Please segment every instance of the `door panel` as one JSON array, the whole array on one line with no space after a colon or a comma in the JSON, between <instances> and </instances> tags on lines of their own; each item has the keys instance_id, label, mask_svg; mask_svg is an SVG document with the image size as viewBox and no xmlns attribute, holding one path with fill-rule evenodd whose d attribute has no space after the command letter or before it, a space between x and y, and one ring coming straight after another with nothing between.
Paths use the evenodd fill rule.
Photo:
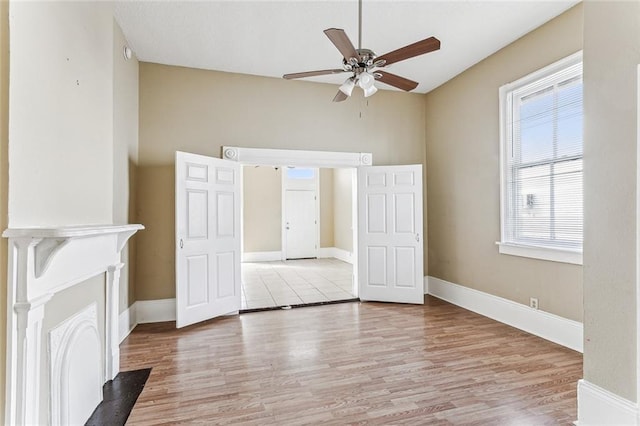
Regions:
<instances>
[{"instance_id":1,"label":"door panel","mask_svg":"<svg viewBox=\"0 0 640 426\"><path fill-rule=\"evenodd\" d=\"M208 210L207 191L197 190L187 190L188 207L188 219L187 224L188 230L187 234L190 239L202 238L206 239L208 234L207 227Z\"/></svg>"},{"instance_id":2,"label":"door panel","mask_svg":"<svg viewBox=\"0 0 640 426\"><path fill-rule=\"evenodd\" d=\"M230 161L181 152L176 152L176 323L178 328L221 315L237 311L240 307L240 212L239 164Z\"/></svg>"},{"instance_id":3,"label":"door panel","mask_svg":"<svg viewBox=\"0 0 640 426\"><path fill-rule=\"evenodd\" d=\"M200 282L207 282L209 273L208 268L208 256L205 255L186 256L187 266L187 281L188 295L187 306L188 308L208 303L209 297L208 287L196 285Z\"/></svg>"},{"instance_id":4,"label":"door panel","mask_svg":"<svg viewBox=\"0 0 640 426\"><path fill-rule=\"evenodd\" d=\"M386 255L387 247L367 247L368 253L368 278L369 280L368 285L373 286L379 286L386 287L387 283L387 264Z\"/></svg>"},{"instance_id":5,"label":"door panel","mask_svg":"<svg viewBox=\"0 0 640 426\"><path fill-rule=\"evenodd\" d=\"M367 196L367 229L370 234L378 233L379 234L386 234L386 225L387 221L386 214L386 196L383 194L371 194Z\"/></svg>"},{"instance_id":6,"label":"door panel","mask_svg":"<svg viewBox=\"0 0 640 426\"><path fill-rule=\"evenodd\" d=\"M422 200L422 165L417 165L406 166L362 167L358 168L358 189L359 295L362 300L409 303L424 304L423 273L423 252L422 233L423 223Z\"/></svg>"}]
</instances>

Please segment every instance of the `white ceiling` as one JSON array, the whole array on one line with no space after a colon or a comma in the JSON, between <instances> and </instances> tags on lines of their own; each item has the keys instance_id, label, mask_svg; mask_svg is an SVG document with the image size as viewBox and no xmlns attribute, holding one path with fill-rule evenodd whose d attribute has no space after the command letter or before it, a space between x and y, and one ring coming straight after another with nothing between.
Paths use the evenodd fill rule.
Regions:
<instances>
[{"instance_id":1,"label":"white ceiling","mask_svg":"<svg viewBox=\"0 0 640 426\"><path fill-rule=\"evenodd\" d=\"M358 6L356 0L224 1L128 1L116 2L115 16L132 48L141 61L263 76L276 77L289 73L341 67L341 55L323 33L324 28L343 28L357 47ZM441 39L441 50L394 64L386 68L391 72L419 82L416 92L426 93L574 5L576 0L554 1L497 1L363 0L362 47L371 49L380 55L431 36ZM343 82L348 74L308 78L309 80L338 84ZM392 89L380 83L379 88Z\"/></svg>"}]
</instances>

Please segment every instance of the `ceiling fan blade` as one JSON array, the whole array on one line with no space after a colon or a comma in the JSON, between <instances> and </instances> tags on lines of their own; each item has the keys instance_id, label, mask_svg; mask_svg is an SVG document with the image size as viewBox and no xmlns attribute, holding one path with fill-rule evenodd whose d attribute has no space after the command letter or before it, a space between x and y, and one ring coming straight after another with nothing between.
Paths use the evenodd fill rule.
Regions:
<instances>
[{"instance_id":1,"label":"ceiling fan blade","mask_svg":"<svg viewBox=\"0 0 640 426\"><path fill-rule=\"evenodd\" d=\"M381 56L376 57L376 61L385 60L387 65L434 51L440 49L440 41L434 37L430 37L428 38L393 51Z\"/></svg>"},{"instance_id":2,"label":"ceiling fan blade","mask_svg":"<svg viewBox=\"0 0 640 426\"><path fill-rule=\"evenodd\" d=\"M377 80L405 91L410 91L414 89L418 86L418 82L413 81L397 75L386 72L376 70L374 74L378 74L381 76Z\"/></svg>"},{"instance_id":3,"label":"ceiling fan blade","mask_svg":"<svg viewBox=\"0 0 640 426\"><path fill-rule=\"evenodd\" d=\"M347 71L340 69L329 69L327 70L319 70L306 72L286 74L282 77L285 79L295 79L299 78L317 76L322 75L333 74L337 74L342 73Z\"/></svg>"},{"instance_id":4,"label":"ceiling fan blade","mask_svg":"<svg viewBox=\"0 0 640 426\"><path fill-rule=\"evenodd\" d=\"M347 99L348 97L346 94L339 90L333 99L333 102L341 102Z\"/></svg>"},{"instance_id":5,"label":"ceiling fan blade","mask_svg":"<svg viewBox=\"0 0 640 426\"><path fill-rule=\"evenodd\" d=\"M359 60L359 56L355 48L349 38L346 34L343 29L331 28L324 30L324 32L330 40L333 43L343 56L348 63L350 58L355 58Z\"/></svg>"}]
</instances>

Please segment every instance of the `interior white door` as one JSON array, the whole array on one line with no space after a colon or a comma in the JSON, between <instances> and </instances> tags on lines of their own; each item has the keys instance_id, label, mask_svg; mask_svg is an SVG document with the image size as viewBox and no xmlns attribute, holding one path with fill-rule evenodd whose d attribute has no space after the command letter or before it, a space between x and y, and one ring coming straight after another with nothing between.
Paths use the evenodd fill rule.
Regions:
<instances>
[{"instance_id":1,"label":"interior white door","mask_svg":"<svg viewBox=\"0 0 640 426\"><path fill-rule=\"evenodd\" d=\"M382 166L362 167L358 168L358 264L359 296L361 300L424 304L423 275L423 256L422 165L406 165L404 166Z\"/></svg>"},{"instance_id":2,"label":"interior white door","mask_svg":"<svg viewBox=\"0 0 640 426\"><path fill-rule=\"evenodd\" d=\"M176 324L178 328L218 316L238 311L241 303L240 228L240 165L235 162L182 152L176 152Z\"/></svg>"},{"instance_id":3,"label":"interior white door","mask_svg":"<svg viewBox=\"0 0 640 426\"><path fill-rule=\"evenodd\" d=\"M285 190L285 209L286 257L288 259L310 258L317 257L317 216L316 195L315 191L303 190Z\"/></svg>"}]
</instances>

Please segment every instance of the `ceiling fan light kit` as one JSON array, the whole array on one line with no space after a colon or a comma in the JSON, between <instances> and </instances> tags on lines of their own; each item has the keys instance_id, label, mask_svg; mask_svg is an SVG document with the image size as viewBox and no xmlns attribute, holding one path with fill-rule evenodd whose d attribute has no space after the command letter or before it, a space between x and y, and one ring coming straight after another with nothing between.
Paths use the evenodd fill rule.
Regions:
<instances>
[{"instance_id":1,"label":"ceiling fan light kit","mask_svg":"<svg viewBox=\"0 0 640 426\"><path fill-rule=\"evenodd\" d=\"M289 74L285 74L283 78L292 79L348 72L353 74L340 87L333 101L338 102L344 101L351 95L356 84L363 89L365 98L371 96L378 90L375 84L375 80L406 91L411 91L417 87L419 83L397 75L381 71L374 71L375 68L381 68L403 60L429 53L440 49L440 42L436 37L431 37L406 46L388 53L379 57L371 50L361 48L362 18L362 0L359 0L358 50L355 48L343 29L331 28L323 31L343 56L343 64L342 69L334 69L313 71Z\"/></svg>"},{"instance_id":2,"label":"ceiling fan light kit","mask_svg":"<svg viewBox=\"0 0 640 426\"><path fill-rule=\"evenodd\" d=\"M374 76L365 71L361 73L358 79L358 84L364 92L364 97L368 97L376 93L378 89L375 87L374 82L375 80Z\"/></svg>"},{"instance_id":3,"label":"ceiling fan light kit","mask_svg":"<svg viewBox=\"0 0 640 426\"><path fill-rule=\"evenodd\" d=\"M363 88L365 98L370 96L376 93L378 90L373 84L371 87L367 88Z\"/></svg>"},{"instance_id":4,"label":"ceiling fan light kit","mask_svg":"<svg viewBox=\"0 0 640 426\"><path fill-rule=\"evenodd\" d=\"M350 77L340 86L339 90L343 93L348 96L352 96L351 95L355 86L355 77Z\"/></svg>"}]
</instances>

